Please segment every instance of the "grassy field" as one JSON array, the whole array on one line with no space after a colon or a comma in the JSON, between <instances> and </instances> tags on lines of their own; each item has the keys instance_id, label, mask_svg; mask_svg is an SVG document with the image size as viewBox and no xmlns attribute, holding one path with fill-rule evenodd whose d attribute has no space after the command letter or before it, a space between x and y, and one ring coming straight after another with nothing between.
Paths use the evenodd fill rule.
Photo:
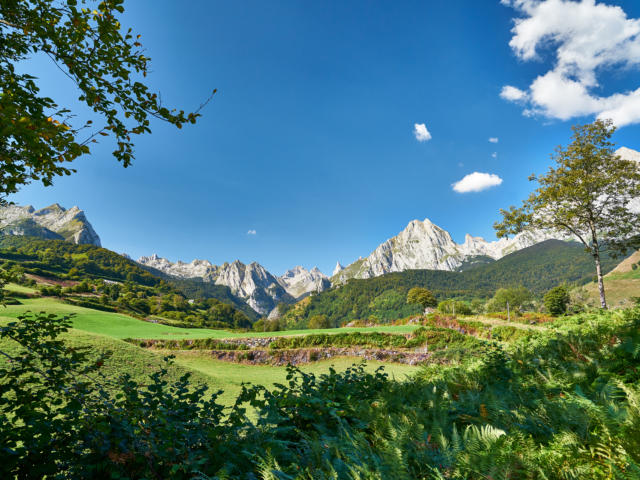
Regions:
<instances>
[{"instance_id":1,"label":"grassy field","mask_svg":"<svg viewBox=\"0 0 640 480\"><path fill-rule=\"evenodd\" d=\"M127 373L137 381L143 384L147 383L150 374L166 365L162 359L168 354L176 355L175 361L168 369L168 378L173 381L188 372L192 374L192 379L195 383L206 384L212 391L223 390L219 402L228 405L232 404L240 391L242 382L267 386L286 382L286 368L278 366L256 366L224 362L212 359L202 352L183 352L177 351L166 352L143 349L118 339L103 335L92 334L78 330L71 330L62 337L73 347L89 347L92 357L96 358L103 353L110 352L111 356L104 364L101 370L107 383L116 381L120 375ZM327 372L332 365L338 370L343 370L355 363L361 363L358 358L338 358L305 365L302 370L319 374ZM408 375L417 371L419 367L394 364L384 364L380 362L367 362L367 370L373 371L380 366L384 366L386 372L398 379L404 379ZM8 340L0 340L0 349L14 355L20 348L15 342ZM0 318L0 326L10 320Z\"/></svg>"},{"instance_id":2,"label":"grassy field","mask_svg":"<svg viewBox=\"0 0 640 480\"><path fill-rule=\"evenodd\" d=\"M235 399L241 388L242 382L266 386L269 387L276 383L286 383L286 367L282 366L249 365L224 362L210 358L206 353L197 351L172 351L176 356L177 365L198 373L206 377L210 386L215 389L222 389L225 393L220 397L221 402L228 405ZM304 365L299 368L303 371L318 374L327 373L332 366L339 371L344 370L355 363L360 363L360 359L347 357L340 357L332 359L316 362ZM409 375L418 371L420 367L401 364L396 364L368 361L365 369L372 371L381 366L391 376L399 380L404 380Z\"/></svg>"},{"instance_id":3,"label":"grassy field","mask_svg":"<svg viewBox=\"0 0 640 480\"><path fill-rule=\"evenodd\" d=\"M408 333L418 327L412 326L402 326L326 329L257 333L253 332L241 333L204 329L186 329L151 323L120 314L99 311L67 304L51 298L21 299L21 304L0 307L0 326L28 311L53 313L65 315L74 314L73 328L63 338L75 347L90 347L93 356L97 356L104 352L111 352L111 358L106 362L102 370L108 380L113 381L126 372L138 381L146 383L149 373L157 370L164 364L163 357L168 354L176 355L175 363L169 368L169 378L175 380L187 372L192 372L194 382L207 384L212 390L224 390L220 402L229 405L235 400L243 382L268 386L286 381L286 368L278 366L258 366L230 363L212 359L202 352L192 351L177 351L166 352L143 349L123 341L122 338L171 339L204 338L210 337L217 338L293 335L317 333L339 333L351 331L368 332L374 331L394 333ZM332 365L338 370L343 370L355 363L361 363L359 358L337 358L305 365L302 370L315 373L326 373ZM401 379L417 371L419 367L378 362L367 362L367 369L372 371L383 365L389 374ZM17 345L10 341L0 341L0 349L15 352Z\"/></svg>"},{"instance_id":4,"label":"grassy field","mask_svg":"<svg viewBox=\"0 0 640 480\"><path fill-rule=\"evenodd\" d=\"M607 302L611 308L626 308L632 306L634 297L640 297L640 274L634 272L620 273L607 275L604 279ZM599 305L599 297L597 283L591 283L584 288L588 293L592 304Z\"/></svg>"},{"instance_id":5,"label":"grassy field","mask_svg":"<svg viewBox=\"0 0 640 480\"><path fill-rule=\"evenodd\" d=\"M33 294L39 292L36 289L12 283L8 283L10 284L5 285L4 289L10 292L15 292L29 294Z\"/></svg>"},{"instance_id":6,"label":"grassy field","mask_svg":"<svg viewBox=\"0 0 640 480\"><path fill-rule=\"evenodd\" d=\"M609 306L615 308L626 308L632 306L634 297L640 297L640 268L632 268L640 262L640 250L623 261L612 271L604 277L605 288L605 292ZM599 295L596 282L592 282L585 287L592 305L599 305Z\"/></svg>"},{"instance_id":7,"label":"grassy field","mask_svg":"<svg viewBox=\"0 0 640 480\"><path fill-rule=\"evenodd\" d=\"M0 318L14 318L27 311L38 312L42 311L64 315L75 314L72 328L95 334L104 335L119 339L128 338L155 339L224 338L233 338L308 334L317 333L342 333L351 331L368 332L373 331L395 333L409 333L418 327L412 325L333 329L319 330L294 330L279 332L232 332L221 330L180 328L147 322L121 314L99 311L67 304L51 298L35 298L31 299L22 299L20 305L9 305L5 307L0 307Z\"/></svg>"}]
</instances>

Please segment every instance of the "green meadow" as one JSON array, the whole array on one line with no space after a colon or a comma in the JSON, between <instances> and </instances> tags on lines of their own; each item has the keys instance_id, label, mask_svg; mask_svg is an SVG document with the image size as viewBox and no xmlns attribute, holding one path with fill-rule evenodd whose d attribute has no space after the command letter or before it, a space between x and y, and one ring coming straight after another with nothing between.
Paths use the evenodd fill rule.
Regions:
<instances>
[{"instance_id":1,"label":"green meadow","mask_svg":"<svg viewBox=\"0 0 640 480\"><path fill-rule=\"evenodd\" d=\"M239 333L221 330L201 329L187 329L152 323L121 314L99 311L67 304L51 298L20 299L21 304L0 307L0 326L27 312L44 312L62 315L73 315L72 329L63 336L71 346L90 348L94 356L109 352L110 356L101 370L104 378L99 380L108 383L112 382L122 374L127 373L140 383L145 383L150 373L165 365L163 358L168 355L175 355L175 360L167 369L168 379L175 380L189 371L195 383L206 384L212 391L223 390L219 400L226 405L232 404L240 391L242 383L258 384L269 387L276 383L286 383L286 367L280 366L250 365L225 362L210 358L205 352L193 351L163 351L143 349L121 340L125 338L166 339L219 338L295 335L317 333L339 333L351 331L370 332L409 333L417 327L411 326L399 326L306 330L281 332ZM340 357L304 365L300 370L318 374L327 373L331 367L341 371L356 363L361 363L360 359ZM371 372L383 365L389 375L400 380L417 371L420 367L369 361L366 368ZM19 348L9 340L0 341L3 349L16 352ZM29 293L28 289L19 290L13 285L11 290Z\"/></svg>"},{"instance_id":2,"label":"green meadow","mask_svg":"<svg viewBox=\"0 0 640 480\"><path fill-rule=\"evenodd\" d=\"M66 304L53 298L38 298L20 299L21 305L8 305L0 309L0 318L14 318L28 311L53 313L63 315L74 315L72 322L74 329L95 334L108 336L120 339L129 338L154 339L229 338L264 337L291 335L305 335L317 333L343 333L352 331L369 332L409 333L418 327L412 325L369 327L357 327L334 329L291 330L278 332L233 332L222 330L191 328L180 328L141 320L122 314L100 311L78 306Z\"/></svg>"}]
</instances>

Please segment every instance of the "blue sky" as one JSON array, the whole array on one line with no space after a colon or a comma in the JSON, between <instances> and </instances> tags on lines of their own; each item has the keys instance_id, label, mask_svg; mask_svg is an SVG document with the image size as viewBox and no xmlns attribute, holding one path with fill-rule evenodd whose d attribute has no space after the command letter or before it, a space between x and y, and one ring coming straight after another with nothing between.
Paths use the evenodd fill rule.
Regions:
<instances>
[{"instance_id":1,"label":"blue sky","mask_svg":"<svg viewBox=\"0 0 640 480\"><path fill-rule=\"evenodd\" d=\"M614 37L622 22L633 32L640 24L640 1L498 0L382 2L360 1L299 2L293 1L198 2L128 2L124 24L142 35L142 41L152 59L152 72L146 79L170 105L193 110L215 87L219 90L197 125L180 130L155 122L151 134L137 140L135 165L125 170L109 155L114 146L105 141L76 163L77 175L58 179L52 188L32 184L10 199L39 208L55 202L84 209L106 247L136 257L156 253L172 260L257 261L277 275L298 264L331 272L337 260L346 265L403 229L410 220L429 218L462 242L465 232L491 239L499 208L519 203L532 188L527 175L545 170L555 146L569 141L571 124L588 122L607 112L622 126L614 138L619 144L640 150L640 103L635 92L639 87L640 37L633 33L624 38ZM43 80L43 92L73 106L76 95L68 81L42 59L35 59L27 66ZM500 177L500 184L480 191L455 192L453 185L474 172ZM595 21L598 44L585 43L580 31L593 32ZM481 187L484 176L467 178L465 190ZM414 125L424 125L431 139L418 141ZM515 18L529 19L520 32L512 32Z\"/></svg>"}]
</instances>

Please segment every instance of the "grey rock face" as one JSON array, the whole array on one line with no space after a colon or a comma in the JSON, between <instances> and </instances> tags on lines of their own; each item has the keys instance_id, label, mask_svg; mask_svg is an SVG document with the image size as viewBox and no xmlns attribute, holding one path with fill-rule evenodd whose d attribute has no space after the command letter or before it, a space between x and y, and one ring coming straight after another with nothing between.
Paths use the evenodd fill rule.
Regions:
<instances>
[{"instance_id":1,"label":"grey rock face","mask_svg":"<svg viewBox=\"0 0 640 480\"><path fill-rule=\"evenodd\" d=\"M147 257L141 257L136 261L143 265L154 268L170 275L181 278L197 278L220 285L228 286L233 294L245 300L249 306L260 314L267 315L281 302L290 303L295 299L279 284L278 279L256 262L246 265L237 260L230 264L226 263L220 266L214 265L206 260L194 260L189 263L179 261L174 263L155 254Z\"/></svg>"},{"instance_id":2,"label":"grey rock face","mask_svg":"<svg viewBox=\"0 0 640 480\"><path fill-rule=\"evenodd\" d=\"M79 244L89 244L101 246L100 239L87 219L83 211L76 206L68 210L56 204L36 211L32 206L21 206L11 205L0 208L0 231L14 235L30 235L48 238L63 239L67 241Z\"/></svg>"},{"instance_id":3,"label":"grey rock face","mask_svg":"<svg viewBox=\"0 0 640 480\"><path fill-rule=\"evenodd\" d=\"M632 161L636 162L640 165L640 152L626 147L620 147L615 153L619 156L624 160ZM627 206L631 211L636 213L640 212L640 198L636 198L631 201Z\"/></svg>"}]
</instances>

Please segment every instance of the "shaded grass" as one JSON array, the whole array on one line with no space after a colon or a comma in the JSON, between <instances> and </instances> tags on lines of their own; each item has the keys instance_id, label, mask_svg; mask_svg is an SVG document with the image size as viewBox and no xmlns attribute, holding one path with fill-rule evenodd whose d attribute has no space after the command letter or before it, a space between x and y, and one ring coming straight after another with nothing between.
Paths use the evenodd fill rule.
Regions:
<instances>
[{"instance_id":1,"label":"shaded grass","mask_svg":"<svg viewBox=\"0 0 640 480\"><path fill-rule=\"evenodd\" d=\"M212 358L206 352L190 351L171 351L176 357L176 364L208 377L208 383L212 388L225 390L219 398L221 403L228 405L234 401L240 391L242 382L272 387L276 383L286 384L286 366L250 365L224 362ZM349 357L337 357L332 359L320 361L299 366L302 371L318 374L327 373L332 366L338 371L343 371L352 365L361 363L361 359ZM368 361L366 365L366 370L372 372L383 365L386 373L398 380L403 380L420 370L419 366Z\"/></svg>"},{"instance_id":2,"label":"shaded grass","mask_svg":"<svg viewBox=\"0 0 640 480\"><path fill-rule=\"evenodd\" d=\"M149 383L149 375L163 367L168 367L168 378L173 382L190 370L177 364L167 366L164 360L165 354L158 354L129 344L123 341L106 336L94 335L76 330L70 330L59 337L69 346L75 348L89 348L91 359L97 359L101 354L110 353L110 357L105 360L104 364L99 370L106 380L105 385L114 382L122 375L127 373L137 382L144 384ZM0 350L15 355L19 353L22 347L11 339L0 339ZM196 371L193 376L193 382L209 385L209 379ZM0 319L0 326L5 325L9 321ZM96 381L102 383L100 376L95 376ZM0 358L0 363L7 360Z\"/></svg>"}]
</instances>

